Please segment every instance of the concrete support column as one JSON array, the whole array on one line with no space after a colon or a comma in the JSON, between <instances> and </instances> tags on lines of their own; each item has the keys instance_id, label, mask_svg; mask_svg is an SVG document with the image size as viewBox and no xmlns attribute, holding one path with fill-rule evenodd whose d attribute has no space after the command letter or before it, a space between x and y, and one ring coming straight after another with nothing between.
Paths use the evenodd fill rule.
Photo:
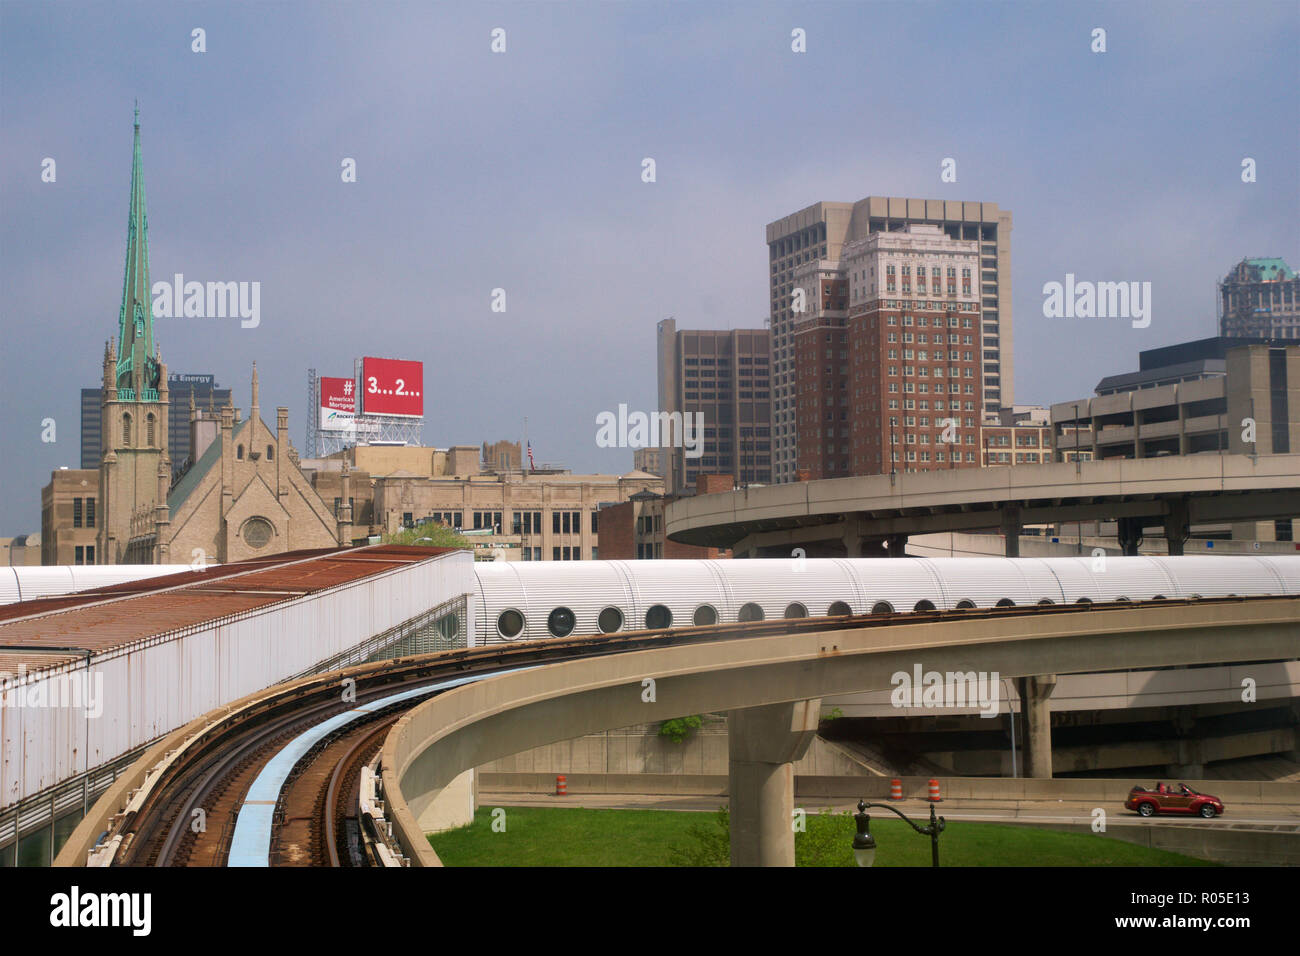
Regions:
<instances>
[{"instance_id":1,"label":"concrete support column","mask_svg":"<svg viewBox=\"0 0 1300 956\"><path fill-rule=\"evenodd\" d=\"M1138 549L1143 536L1143 518L1123 517L1117 520L1117 536L1122 555L1127 556L1138 556Z\"/></svg>"},{"instance_id":2,"label":"concrete support column","mask_svg":"<svg viewBox=\"0 0 1300 956\"><path fill-rule=\"evenodd\" d=\"M860 558L864 556L863 541L855 522L851 522L842 535L846 558Z\"/></svg>"},{"instance_id":3,"label":"concrete support column","mask_svg":"<svg viewBox=\"0 0 1300 956\"><path fill-rule=\"evenodd\" d=\"M805 754L817 730L821 701L815 699L729 711L728 717L731 866L794 866L793 799L793 763Z\"/></svg>"},{"instance_id":4,"label":"concrete support column","mask_svg":"<svg viewBox=\"0 0 1300 956\"><path fill-rule=\"evenodd\" d=\"M1019 506L1009 505L1002 509L1001 518L1001 531L1005 538L1005 557L1020 557L1020 537L1022 529L1021 514Z\"/></svg>"},{"instance_id":5,"label":"concrete support column","mask_svg":"<svg viewBox=\"0 0 1300 956\"><path fill-rule=\"evenodd\" d=\"M906 546L908 538L907 534L894 534L889 536L886 541L888 557L893 558L902 558L906 557Z\"/></svg>"},{"instance_id":6,"label":"concrete support column","mask_svg":"<svg viewBox=\"0 0 1300 956\"><path fill-rule=\"evenodd\" d=\"M1168 775L1184 780L1198 780L1204 778L1205 768L1202 742L1195 739L1177 740L1177 762L1169 766L1167 770Z\"/></svg>"},{"instance_id":7,"label":"concrete support column","mask_svg":"<svg viewBox=\"0 0 1300 956\"><path fill-rule=\"evenodd\" d=\"M1185 497L1169 501L1170 511L1164 518L1164 531L1167 543L1168 554L1172 556L1184 556L1184 545L1190 534L1188 501Z\"/></svg>"},{"instance_id":8,"label":"concrete support column","mask_svg":"<svg viewBox=\"0 0 1300 956\"><path fill-rule=\"evenodd\" d=\"M1056 674L1024 677L1017 680L1022 712L1025 718L1025 733L1024 748L1026 776L1034 778L1052 778L1051 725L1049 699L1056 686Z\"/></svg>"}]
</instances>

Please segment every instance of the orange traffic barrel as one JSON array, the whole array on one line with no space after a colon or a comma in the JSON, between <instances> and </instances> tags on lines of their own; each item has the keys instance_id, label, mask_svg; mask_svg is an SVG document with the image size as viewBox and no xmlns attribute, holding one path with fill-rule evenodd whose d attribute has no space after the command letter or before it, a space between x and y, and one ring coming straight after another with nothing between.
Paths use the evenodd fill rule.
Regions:
<instances>
[{"instance_id":1,"label":"orange traffic barrel","mask_svg":"<svg viewBox=\"0 0 1300 956\"><path fill-rule=\"evenodd\" d=\"M938 779L929 779L929 795L928 800L932 802L941 802L940 787Z\"/></svg>"},{"instance_id":2,"label":"orange traffic barrel","mask_svg":"<svg viewBox=\"0 0 1300 956\"><path fill-rule=\"evenodd\" d=\"M567 795L567 783L565 775L556 775L556 795Z\"/></svg>"},{"instance_id":3,"label":"orange traffic barrel","mask_svg":"<svg viewBox=\"0 0 1300 956\"><path fill-rule=\"evenodd\" d=\"M902 800L903 798L901 782L899 779L892 779L889 799L894 800Z\"/></svg>"}]
</instances>

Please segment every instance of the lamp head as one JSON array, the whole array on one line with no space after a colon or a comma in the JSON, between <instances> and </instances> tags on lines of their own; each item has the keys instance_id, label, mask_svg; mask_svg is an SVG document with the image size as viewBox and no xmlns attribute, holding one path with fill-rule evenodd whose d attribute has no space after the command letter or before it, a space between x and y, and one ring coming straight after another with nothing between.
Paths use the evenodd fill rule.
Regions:
<instances>
[{"instance_id":1,"label":"lamp head","mask_svg":"<svg viewBox=\"0 0 1300 956\"><path fill-rule=\"evenodd\" d=\"M869 831L869 816L866 811L866 802L860 800L855 818L857 829L852 844L853 854L858 867L869 867L873 866L876 849L876 843Z\"/></svg>"}]
</instances>

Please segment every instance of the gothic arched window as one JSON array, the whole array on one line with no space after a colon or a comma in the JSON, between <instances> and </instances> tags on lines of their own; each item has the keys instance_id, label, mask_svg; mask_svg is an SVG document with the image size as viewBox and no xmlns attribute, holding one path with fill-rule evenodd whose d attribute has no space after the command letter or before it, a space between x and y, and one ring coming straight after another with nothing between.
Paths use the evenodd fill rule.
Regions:
<instances>
[{"instance_id":1,"label":"gothic arched window","mask_svg":"<svg viewBox=\"0 0 1300 956\"><path fill-rule=\"evenodd\" d=\"M128 414L123 414L123 445L129 447L131 444L131 416Z\"/></svg>"},{"instance_id":2,"label":"gothic arched window","mask_svg":"<svg viewBox=\"0 0 1300 956\"><path fill-rule=\"evenodd\" d=\"M147 429L147 446L152 447L155 443L155 417L151 412L147 417L146 423Z\"/></svg>"}]
</instances>

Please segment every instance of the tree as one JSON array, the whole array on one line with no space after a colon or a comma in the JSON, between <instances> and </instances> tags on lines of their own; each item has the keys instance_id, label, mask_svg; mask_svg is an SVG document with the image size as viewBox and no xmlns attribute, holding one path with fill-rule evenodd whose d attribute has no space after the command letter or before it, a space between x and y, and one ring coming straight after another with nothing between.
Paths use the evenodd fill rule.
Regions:
<instances>
[{"instance_id":1,"label":"tree","mask_svg":"<svg viewBox=\"0 0 1300 956\"><path fill-rule=\"evenodd\" d=\"M428 520L412 528L407 528L394 534L386 534L382 536L383 543L389 544L457 548L473 550L471 542L452 529L436 521Z\"/></svg>"},{"instance_id":2,"label":"tree","mask_svg":"<svg viewBox=\"0 0 1300 956\"><path fill-rule=\"evenodd\" d=\"M660 726L659 735L667 737L671 742L679 744L688 738L692 732L702 726L703 718L698 714L663 721Z\"/></svg>"}]
</instances>

